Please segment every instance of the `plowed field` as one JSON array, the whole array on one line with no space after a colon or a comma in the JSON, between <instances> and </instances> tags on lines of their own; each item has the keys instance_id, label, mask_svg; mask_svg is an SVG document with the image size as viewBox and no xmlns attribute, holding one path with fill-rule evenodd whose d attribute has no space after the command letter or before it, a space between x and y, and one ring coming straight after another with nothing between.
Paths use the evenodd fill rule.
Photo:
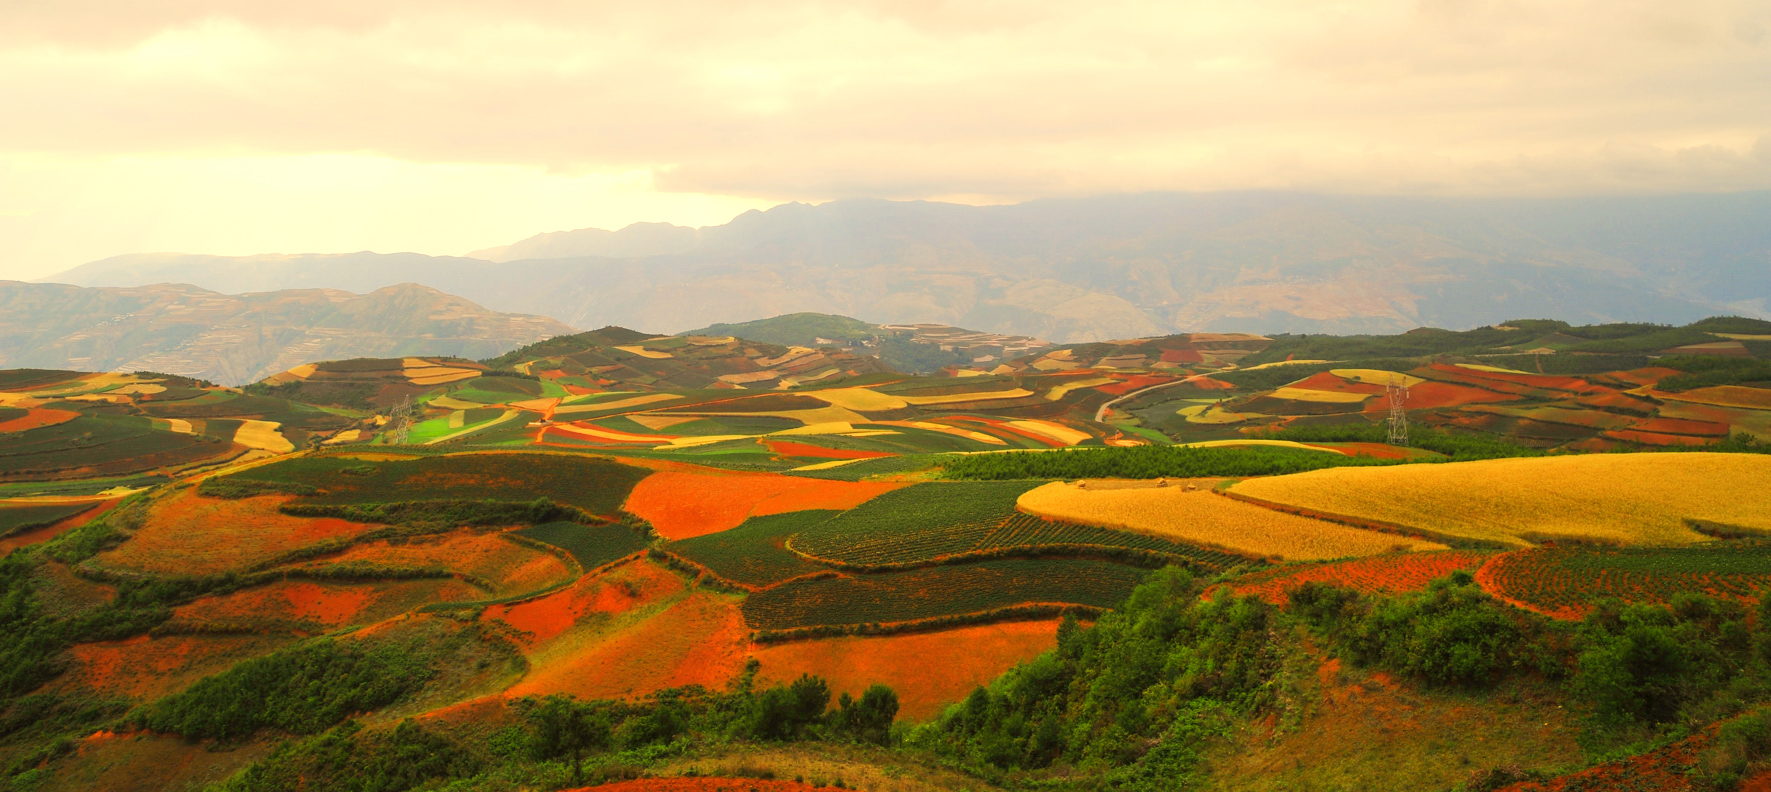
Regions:
<instances>
[{"instance_id":1,"label":"plowed field","mask_svg":"<svg viewBox=\"0 0 1771 792\"><path fill-rule=\"evenodd\" d=\"M760 474L707 474L666 471L652 474L633 489L625 509L649 521L660 535L672 540L696 537L736 527L748 517L808 509L847 509L903 485L888 483L862 483Z\"/></svg>"},{"instance_id":2,"label":"plowed field","mask_svg":"<svg viewBox=\"0 0 1771 792\"><path fill-rule=\"evenodd\" d=\"M75 645L69 651L72 662L70 670L50 685L51 690L83 690L109 697L154 698L176 692L203 677L222 671L243 660L265 654L294 640L287 637L251 635L152 637L142 636L123 641Z\"/></svg>"},{"instance_id":3,"label":"plowed field","mask_svg":"<svg viewBox=\"0 0 1771 792\"><path fill-rule=\"evenodd\" d=\"M586 577L569 587L542 597L514 604L488 606L481 617L486 620L500 620L521 632L524 644L531 647L547 643L565 633L588 616L621 614L646 603L656 603L681 592L684 587L681 578L650 563L641 562L621 566L600 575Z\"/></svg>"},{"instance_id":4,"label":"plowed field","mask_svg":"<svg viewBox=\"0 0 1771 792\"><path fill-rule=\"evenodd\" d=\"M1400 550L1441 550L1444 545L1407 537L1315 520L1245 503L1204 490L1188 491L1181 487L1149 487L1114 489L1086 488L1063 482L1053 482L1024 493L1017 503L1022 510L1054 519L1146 533L1178 541L1226 548L1239 553L1290 560L1314 560L1383 554Z\"/></svg>"},{"instance_id":5,"label":"plowed field","mask_svg":"<svg viewBox=\"0 0 1771 792\"><path fill-rule=\"evenodd\" d=\"M347 582L288 580L203 599L173 609L173 622L263 626L268 629L329 628L376 622L434 602L464 601L486 597L483 591L453 579L372 582Z\"/></svg>"},{"instance_id":6,"label":"plowed field","mask_svg":"<svg viewBox=\"0 0 1771 792\"><path fill-rule=\"evenodd\" d=\"M1054 647L1058 621L1044 620L965 627L947 631L886 636L846 637L787 642L759 648L754 654L761 664L758 681L765 684L787 684L803 673L823 677L830 685L833 697L845 691L858 698L870 684L881 683L891 686L900 699L899 719L926 720L938 715L945 706L962 700L977 686L986 685L1010 668Z\"/></svg>"},{"instance_id":7,"label":"plowed field","mask_svg":"<svg viewBox=\"0 0 1771 792\"><path fill-rule=\"evenodd\" d=\"M459 531L437 536L423 536L397 541L382 540L353 546L341 553L328 556L310 564L317 566L358 563L396 567L438 567L478 578L493 583L499 595L511 595L543 588L570 578L575 571L555 555L512 542L497 533Z\"/></svg>"},{"instance_id":8,"label":"plowed field","mask_svg":"<svg viewBox=\"0 0 1771 792\"><path fill-rule=\"evenodd\" d=\"M192 575L236 570L292 550L326 540L350 537L380 527L330 518L301 518L280 513L276 508L291 497L278 495L229 500L198 497L194 487L164 497L152 506L147 523L122 545L97 557L100 565L154 573Z\"/></svg>"},{"instance_id":9,"label":"plowed field","mask_svg":"<svg viewBox=\"0 0 1771 792\"><path fill-rule=\"evenodd\" d=\"M506 692L510 696L564 692L586 699L643 696L661 689L696 684L723 690L741 671L749 648L748 634L734 601L698 589L654 607L638 607L580 635L570 631L530 656L531 672Z\"/></svg>"},{"instance_id":10,"label":"plowed field","mask_svg":"<svg viewBox=\"0 0 1771 792\"><path fill-rule=\"evenodd\" d=\"M1518 550L1493 557L1477 572L1477 581L1498 598L1554 618L1580 619L1602 598L1614 598L1633 603L1666 604L1678 593L1690 592L1750 601L1771 590L1771 543L1760 541L1707 542L1685 547L1604 548L1573 545Z\"/></svg>"},{"instance_id":11,"label":"plowed field","mask_svg":"<svg viewBox=\"0 0 1771 792\"><path fill-rule=\"evenodd\" d=\"M1527 458L1373 468L1340 468L1243 481L1231 491L1273 503L1458 536L1524 546L1541 537L1589 537L1634 544L1684 544L1707 539L1684 525L1687 518L1751 528L1771 529L1771 457L1756 454L1648 453Z\"/></svg>"}]
</instances>

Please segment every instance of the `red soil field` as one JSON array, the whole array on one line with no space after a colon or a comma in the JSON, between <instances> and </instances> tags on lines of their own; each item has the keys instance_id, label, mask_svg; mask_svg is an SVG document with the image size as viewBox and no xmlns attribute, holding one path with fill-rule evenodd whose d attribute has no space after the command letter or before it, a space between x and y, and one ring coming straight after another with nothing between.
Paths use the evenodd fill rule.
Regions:
<instances>
[{"instance_id":1,"label":"red soil field","mask_svg":"<svg viewBox=\"0 0 1771 792\"><path fill-rule=\"evenodd\" d=\"M1163 351L1160 358L1161 362L1180 363L1203 363L1203 357L1198 350L1190 349L1169 349Z\"/></svg>"},{"instance_id":2,"label":"red soil field","mask_svg":"<svg viewBox=\"0 0 1771 792\"><path fill-rule=\"evenodd\" d=\"M625 509L649 521L661 536L675 541L734 528L750 516L816 508L847 509L901 485L832 481L765 474L715 474L663 471L644 478L629 495Z\"/></svg>"},{"instance_id":3,"label":"red soil field","mask_svg":"<svg viewBox=\"0 0 1771 792\"><path fill-rule=\"evenodd\" d=\"M1687 773L1695 766L1700 755L1713 743L1717 729L1713 726L1696 735L1641 755L1605 763L1585 770L1545 781L1529 781L1503 787L1498 792L1561 792L1565 790L1630 789L1651 789L1663 792L1684 792L1694 788ZM1754 789L1771 789L1771 786L1752 786L1765 783L1765 777L1761 776L1750 780L1736 789L1743 792Z\"/></svg>"},{"instance_id":4,"label":"red soil field","mask_svg":"<svg viewBox=\"0 0 1771 792\"><path fill-rule=\"evenodd\" d=\"M122 499L113 499L102 503L93 508L70 517L52 525L0 539L0 557L15 549L46 541L60 534L82 526L108 511Z\"/></svg>"},{"instance_id":5,"label":"red soil field","mask_svg":"<svg viewBox=\"0 0 1771 792\"><path fill-rule=\"evenodd\" d=\"M505 693L511 697L562 692L584 699L644 696L662 689L697 684L716 690L725 688L742 670L750 644L749 632L734 601L699 589L642 619L578 639L569 633L544 650L530 654L531 672Z\"/></svg>"},{"instance_id":6,"label":"red soil field","mask_svg":"<svg viewBox=\"0 0 1771 792\"><path fill-rule=\"evenodd\" d=\"M1127 379L1113 384L1097 386L1094 390L1113 395L1122 395L1135 390L1167 382L1174 381L1174 377L1154 375L1135 375Z\"/></svg>"},{"instance_id":7,"label":"red soil field","mask_svg":"<svg viewBox=\"0 0 1771 792\"><path fill-rule=\"evenodd\" d=\"M560 636L588 614L618 615L642 604L659 602L682 591L684 587L681 578L653 564L637 563L618 567L600 575L586 577L569 587L538 598L514 604L488 606L483 613L482 620L500 620L523 633L522 642L531 647L546 643Z\"/></svg>"},{"instance_id":8,"label":"red soil field","mask_svg":"<svg viewBox=\"0 0 1771 792\"><path fill-rule=\"evenodd\" d=\"M893 456L885 452L829 448L803 443L784 441L763 441L765 445L774 453L792 457L808 457L830 459L860 459Z\"/></svg>"},{"instance_id":9,"label":"red soil field","mask_svg":"<svg viewBox=\"0 0 1771 792\"><path fill-rule=\"evenodd\" d=\"M1195 388L1205 390L1233 390L1237 387L1230 383L1225 382L1212 379L1208 377L1201 377L1196 379L1190 379L1189 384Z\"/></svg>"},{"instance_id":10,"label":"red soil field","mask_svg":"<svg viewBox=\"0 0 1771 792\"><path fill-rule=\"evenodd\" d=\"M1684 445L1689 446L1706 445L1718 438L1712 437L1699 437L1681 434L1670 434L1642 431L1634 429L1626 429L1603 432L1604 437L1647 445L1668 446Z\"/></svg>"},{"instance_id":11,"label":"red soil field","mask_svg":"<svg viewBox=\"0 0 1771 792\"><path fill-rule=\"evenodd\" d=\"M1344 586L1368 593L1384 592L1399 593L1425 590L1431 581L1459 570L1476 570L1493 554L1487 552L1451 550L1390 555L1293 567L1283 567L1245 576L1232 585L1235 594L1257 596L1272 604L1285 604L1290 590L1306 582L1325 582Z\"/></svg>"},{"instance_id":12,"label":"red soil field","mask_svg":"<svg viewBox=\"0 0 1771 792\"><path fill-rule=\"evenodd\" d=\"M291 638L259 635L204 635L155 638L141 636L122 641L74 645L69 652L74 663L68 672L50 685L55 690L84 689L107 696L152 698L175 692L203 677L219 672L245 659L267 653L290 642Z\"/></svg>"},{"instance_id":13,"label":"red soil field","mask_svg":"<svg viewBox=\"0 0 1771 792\"><path fill-rule=\"evenodd\" d=\"M116 598L116 586L91 581L75 576L67 565L50 560L40 566L34 580L36 585L34 594L49 612L59 615L74 615L111 602Z\"/></svg>"},{"instance_id":14,"label":"red soil field","mask_svg":"<svg viewBox=\"0 0 1771 792\"><path fill-rule=\"evenodd\" d=\"M1664 378L1681 374L1682 372L1673 369L1660 367L1649 367L1640 369L1610 373L1612 378L1640 385L1654 385Z\"/></svg>"},{"instance_id":15,"label":"red soil field","mask_svg":"<svg viewBox=\"0 0 1771 792\"><path fill-rule=\"evenodd\" d=\"M1636 431L1654 433L1688 435L1718 438L1728 436L1730 424L1706 421L1675 418L1664 418L1658 417L1634 424L1630 429Z\"/></svg>"},{"instance_id":16,"label":"red soil field","mask_svg":"<svg viewBox=\"0 0 1771 792\"><path fill-rule=\"evenodd\" d=\"M99 555L96 560L100 565L165 574L195 575L238 569L323 540L350 537L382 526L328 518L305 518L281 514L276 508L293 496L272 495L233 500L202 498L191 487L156 501L143 528L114 550Z\"/></svg>"},{"instance_id":17,"label":"red soil field","mask_svg":"<svg viewBox=\"0 0 1771 792\"><path fill-rule=\"evenodd\" d=\"M1008 439L1030 440L1047 447L1063 447L1063 444L1053 438L1024 430L1010 425L1004 421L976 416L950 416L932 421L932 423L943 423L973 431L979 431ZM963 423L973 423L983 425L983 429L960 426Z\"/></svg>"},{"instance_id":18,"label":"red soil field","mask_svg":"<svg viewBox=\"0 0 1771 792\"><path fill-rule=\"evenodd\" d=\"M1576 398L1575 403L1583 407L1594 409L1614 409L1629 413L1646 414L1655 407L1652 403L1613 391L1603 391L1584 394Z\"/></svg>"},{"instance_id":19,"label":"red soil field","mask_svg":"<svg viewBox=\"0 0 1771 792\"><path fill-rule=\"evenodd\" d=\"M220 596L201 599L173 609L173 621L231 624L268 624L277 627L304 622L327 628L379 621L428 603L470 600L485 597L483 592L457 580L419 580L351 583L285 580Z\"/></svg>"},{"instance_id":20,"label":"red soil field","mask_svg":"<svg viewBox=\"0 0 1771 792\"><path fill-rule=\"evenodd\" d=\"M322 566L340 563L366 563L385 566L438 567L480 578L496 585L500 594L509 595L536 590L572 577L574 570L555 555L514 543L496 532L480 532L461 530L449 534L411 538L397 543L385 540L356 545L340 553L317 560L311 565Z\"/></svg>"},{"instance_id":21,"label":"red soil field","mask_svg":"<svg viewBox=\"0 0 1771 792\"><path fill-rule=\"evenodd\" d=\"M1434 364L1431 368L1468 377L1505 382L1545 389L1579 392L1593 388L1592 384L1585 380L1575 377L1521 373L1494 372L1440 364Z\"/></svg>"},{"instance_id":22,"label":"red soil field","mask_svg":"<svg viewBox=\"0 0 1771 792\"><path fill-rule=\"evenodd\" d=\"M1517 396L1447 383L1428 381L1409 388L1408 410L1429 409L1460 406L1470 404L1514 401L1519 400ZM1386 413L1389 408L1386 400L1372 400L1365 408L1366 412Z\"/></svg>"},{"instance_id":23,"label":"red soil field","mask_svg":"<svg viewBox=\"0 0 1771 792\"><path fill-rule=\"evenodd\" d=\"M760 661L759 684L785 684L805 673L821 676L830 684L833 698L846 691L857 698L871 683L889 684L900 698L900 719L927 720L939 714L947 705L963 700L976 686L986 684L1015 665L1031 659L1055 646L1057 620L1045 620L970 626L946 631L885 636L843 637L781 643L759 648L753 655Z\"/></svg>"},{"instance_id":24,"label":"red soil field","mask_svg":"<svg viewBox=\"0 0 1771 792\"><path fill-rule=\"evenodd\" d=\"M19 432L58 424L70 421L79 416L79 413L73 411L45 408L30 408L26 415L0 423L0 433Z\"/></svg>"},{"instance_id":25,"label":"red soil field","mask_svg":"<svg viewBox=\"0 0 1771 792\"><path fill-rule=\"evenodd\" d=\"M741 778L683 777L679 778L637 779L581 788L569 792L680 792L807 792L815 788L804 783L790 781Z\"/></svg>"},{"instance_id":26,"label":"red soil field","mask_svg":"<svg viewBox=\"0 0 1771 792\"><path fill-rule=\"evenodd\" d=\"M1288 387L1333 392L1363 394L1381 394L1386 392L1386 387L1375 384L1348 380L1328 372L1320 372Z\"/></svg>"}]
</instances>

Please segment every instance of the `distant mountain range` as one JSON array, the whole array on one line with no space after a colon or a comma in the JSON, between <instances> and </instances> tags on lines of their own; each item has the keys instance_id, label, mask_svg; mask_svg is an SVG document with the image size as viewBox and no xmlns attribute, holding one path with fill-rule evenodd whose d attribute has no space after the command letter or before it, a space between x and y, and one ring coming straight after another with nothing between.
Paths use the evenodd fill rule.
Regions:
<instances>
[{"instance_id":1,"label":"distant mountain range","mask_svg":"<svg viewBox=\"0 0 1771 792\"><path fill-rule=\"evenodd\" d=\"M83 265L48 279L92 287L184 282L227 293L322 287L364 292L401 282L421 283L498 310L542 314L579 327L619 325L663 333L806 311L847 315L869 323L937 323L1069 343L1194 331L1280 333L1389 333L1426 325L1460 330L1523 316L1553 317L1576 323L1642 321L1681 324L1717 313L1771 315L1771 192L1714 195L1547 199L1431 199L1268 193L1160 194L1041 200L1007 207L857 200L747 212L725 225L691 229L662 224L557 232L462 257L367 253L226 257L171 254L127 255Z\"/></svg>"},{"instance_id":2,"label":"distant mountain range","mask_svg":"<svg viewBox=\"0 0 1771 792\"><path fill-rule=\"evenodd\" d=\"M486 358L532 342L574 332L573 328L546 317L492 312L469 301L412 283L389 286L361 295L333 289L298 289L227 295L180 283L123 288L98 288L0 281L0 368L39 368L93 371L152 371L192 377L229 385L246 384L310 361L362 357L440 355Z\"/></svg>"}]
</instances>

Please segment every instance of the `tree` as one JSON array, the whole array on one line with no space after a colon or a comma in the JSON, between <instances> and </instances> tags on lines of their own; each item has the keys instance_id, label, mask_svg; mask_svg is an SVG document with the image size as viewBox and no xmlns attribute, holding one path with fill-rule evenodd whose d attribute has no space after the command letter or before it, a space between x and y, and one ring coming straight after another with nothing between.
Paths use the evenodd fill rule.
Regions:
<instances>
[{"instance_id":1,"label":"tree","mask_svg":"<svg viewBox=\"0 0 1771 792\"><path fill-rule=\"evenodd\" d=\"M874 684L866 690L858 701L845 692L839 698L839 709L835 716L836 725L858 740L884 744L888 741L891 725L899 708L899 700L892 688L882 684Z\"/></svg>"},{"instance_id":2,"label":"tree","mask_svg":"<svg viewBox=\"0 0 1771 792\"><path fill-rule=\"evenodd\" d=\"M819 721L828 707L830 696L828 686L822 678L803 674L788 686L770 688L757 697L751 730L758 738L783 740L796 738L810 724Z\"/></svg>"},{"instance_id":3,"label":"tree","mask_svg":"<svg viewBox=\"0 0 1771 792\"><path fill-rule=\"evenodd\" d=\"M572 763L575 785L583 785L582 768L583 755L586 750L606 747L610 739L611 728L606 717L563 693L545 697L526 714L532 728L534 737L534 751L539 759L569 757Z\"/></svg>"}]
</instances>

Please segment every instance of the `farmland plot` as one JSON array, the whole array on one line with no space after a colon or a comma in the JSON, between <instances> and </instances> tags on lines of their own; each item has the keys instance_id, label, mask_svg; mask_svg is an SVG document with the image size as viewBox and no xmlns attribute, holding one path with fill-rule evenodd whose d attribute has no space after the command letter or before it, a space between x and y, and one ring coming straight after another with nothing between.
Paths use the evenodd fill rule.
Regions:
<instances>
[{"instance_id":1,"label":"farmland plot","mask_svg":"<svg viewBox=\"0 0 1771 792\"><path fill-rule=\"evenodd\" d=\"M1642 547L1608 548L1575 545L1529 548L1495 556L1477 572L1477 581L1496 596L1514 604L1555 618L1580 619L1601 599L1614 598L1633 603L1666 604L1678 593L1696 593L1754 601L1771 590L1771 541L1716 541L1683 547Z\"/></svg>"},{"instance_id":2,"label":"farmland plot","mask_svg":"<svg viewBox=\"0 0 1771 792\"><path fill-rule=\"evenodd\" d=\"M1488 552L1451 550L1385 555L1342 561L1278 567L1245 575L1234 582L1233 589L1238 596L1257 596L1272 604L1284 605L1289 591L1307 582L1323 582L1354 589L1366 593L1402 593L1425 590L1431 581L1458 571L1472 571L1480 567L1492 554Z\"/></svg>"}]
</instances>

